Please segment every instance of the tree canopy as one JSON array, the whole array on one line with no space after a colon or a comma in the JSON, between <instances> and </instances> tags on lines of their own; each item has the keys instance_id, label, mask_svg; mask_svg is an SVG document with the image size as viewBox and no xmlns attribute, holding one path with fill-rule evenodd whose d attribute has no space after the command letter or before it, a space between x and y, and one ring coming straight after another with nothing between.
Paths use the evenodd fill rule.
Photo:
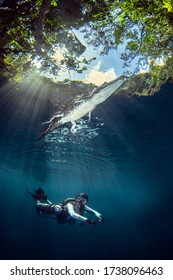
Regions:
<instances>
[{"instance_id":1,"label":"tree canopy","mask_svg":"<svg viewBox=\"0 0 173 280\"><path fill-rule=\"evenodd\" d=\"M128 67L135 57L139 57L138 66L147 64L152 75L152 79L156 79L163 82L167 79L173 76L173 0L73 0L24 0L20 1L6 0L0 1L0 74L10 79L21 81L29 71L36 71L39 63L39 73L48 77L50 75L57 76L62 69L73 70L81 72L87 69L88 62L87 59L81 59L80 55L84 52L86 48L75 35L74 29L80 29L83 34L87 44L91 44L95 47L101 47L101 55L105 55L112 49L117 49L119 45L123 45L125 49L121 56L124 61L124 67ZM56 54L59 50L63 50L63 56L58 57Z\"/></svg>"}]
</instances>

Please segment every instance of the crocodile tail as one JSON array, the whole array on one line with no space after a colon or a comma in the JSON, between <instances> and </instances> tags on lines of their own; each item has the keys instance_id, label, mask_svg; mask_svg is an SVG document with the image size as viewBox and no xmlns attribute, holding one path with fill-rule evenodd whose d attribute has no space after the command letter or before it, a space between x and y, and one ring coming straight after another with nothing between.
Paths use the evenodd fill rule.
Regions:
<instances>
[{"instance_id":1,"label":"crocodile tail","mask_svg":"<svg viewBox=\"0 0 173 280\"><path fill-rule=\"evenodd\" d=\"M43 133L35 140L38 141L45 137L48 133L52 131L62 123L58 123L59 118L57 117L55 117L50 123L47 129L43 131Z\"/></svg>"}]
</instances>

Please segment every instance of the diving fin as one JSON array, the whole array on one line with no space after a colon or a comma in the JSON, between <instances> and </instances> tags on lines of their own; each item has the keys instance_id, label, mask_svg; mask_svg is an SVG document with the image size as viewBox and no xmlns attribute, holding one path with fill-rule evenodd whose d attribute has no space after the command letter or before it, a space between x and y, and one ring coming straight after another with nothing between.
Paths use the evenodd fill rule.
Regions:
<instances>
[{"instance_id":1,"label":"diving fin","mask_svg":"<svg viewBox=\"0 0 173 280\"><path fill-rule=\"evenodd\" d=\"M42 188L38 188L35 192L36 193L31 193L26 187L27 192L36 200L43 200L47 201L47 197L44 192Z\"/></svg>"}]
</instances>

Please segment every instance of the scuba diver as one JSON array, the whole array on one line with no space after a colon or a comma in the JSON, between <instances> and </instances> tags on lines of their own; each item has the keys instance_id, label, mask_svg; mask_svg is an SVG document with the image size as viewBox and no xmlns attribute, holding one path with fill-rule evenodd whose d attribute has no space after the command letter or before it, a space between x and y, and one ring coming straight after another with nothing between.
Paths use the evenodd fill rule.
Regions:
<instances>
[{"instance_id":1,"label":"scuba diver","mask_svg":"<svg viewBox=\"0 0 173 280\"><path fill-rule=\"evenodd\" d=\"M55 218L60 224L67 223L72 224L76 222L74 221L79 221L80 225L84 225L86 223L92 224L92 225L96 223L96 221L83 216L84 211L93 214L97 217L99 222L103 222L103 220L102 215L98 212L87 206L86 204L88 201L88 195L85 193L81 193L74 198L69 198L60 203L56 204L51 203L44 192L41 188L38 188L33 195L28 189L26 189L31 196L36 200L36 209L39 215L48 214L53 214Z\"/></svg>"}]
</instances>

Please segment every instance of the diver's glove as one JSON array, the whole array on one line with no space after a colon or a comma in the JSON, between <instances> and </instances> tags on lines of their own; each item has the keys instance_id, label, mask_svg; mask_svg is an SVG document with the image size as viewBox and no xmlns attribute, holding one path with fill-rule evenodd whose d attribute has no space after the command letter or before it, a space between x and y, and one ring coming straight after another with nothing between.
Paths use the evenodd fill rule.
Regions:
<instances>
[{"instance_id":1,"label":"diver's glove","mask_svg":"<svg viewBox=\"0 0 173 280\"><path fill-rule=\"evenodd\" d=\"M93 220L87 219L86 222L90 224L95 224L96 223L95 220Z\"/></svg>"},{"instance_id":2,"label":"diver's glove","mask_svg":"<svg viewBox=\"0 0 173 280\"><path fill-rule=\"evenodd\" d=\"M104 220L104 219L101 215L99 218L98 216L98 221L101 222L105 221Z\"/></svg>"},{"instance_id":3,"label":"diver's glove","mask_svg":"<svg viewBox=\"0 0 173 280\"><path fill-rule=\"evenodd\" d=\"M97 214L97 217L99 222L103 222L103 218L101 214Z\"/></svg>"}]
</instances>

